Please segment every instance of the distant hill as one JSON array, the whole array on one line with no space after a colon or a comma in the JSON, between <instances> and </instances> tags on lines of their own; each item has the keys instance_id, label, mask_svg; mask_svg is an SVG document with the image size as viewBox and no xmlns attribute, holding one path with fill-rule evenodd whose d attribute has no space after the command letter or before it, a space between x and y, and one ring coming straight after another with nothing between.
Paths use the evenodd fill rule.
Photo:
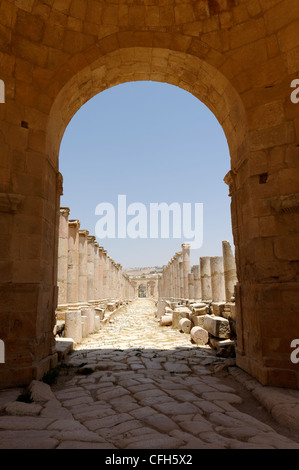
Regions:
<instances>
[{"instance_id":1,"label":"distant hill","mask_svg":"<svg viewBox=\"0 0 299 470\"><path fill-rule=\"evenodd\" d=\"M162 272L162 267L155 266L153 267L134 267L126 269L124 271L127 275L131 276L150 275L154 275L161 274Z\"/></svg>"}]
</instances>

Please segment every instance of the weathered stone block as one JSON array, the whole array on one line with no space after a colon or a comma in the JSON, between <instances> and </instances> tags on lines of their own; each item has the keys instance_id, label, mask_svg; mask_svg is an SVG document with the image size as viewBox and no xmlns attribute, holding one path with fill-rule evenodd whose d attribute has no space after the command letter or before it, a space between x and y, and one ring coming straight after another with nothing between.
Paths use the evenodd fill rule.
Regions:
<instances>
[{"instance_id":1,"label":"weathered stone block","mask_svg":"<svg viewBox=\"0 0 299 470\"><path fill-rule=\"evenodd\" d=\"M179 307L173 311L173 317L172 328L177 329L179 329L179 323L180 319L185 318L189 318L189 316L191 312L188 308L184 307Z\"/></svg>"},{"instance_id":2,"label":"weathered stone block","mask_svg":"<svg viewBox=\"0 0 299 470\"><path fill-rule=\"evenodd\" d=\"M232 319L234 322L236 319L236 308L235 303L227 303L226 302L225 307L222 313L222 317L223 317L229 320L230 319Z\"/></svg>"},{"instance_id":3,"label":"weathered stone block","mask_svg":"<svg viewBox=\"0 0 299 470\"><path fill-rule=\"evenodd\" d=\"M81 311L79 310L73 310L69 309L65 314L65 336L73 339L76 343L80 343L82 339L82 328L81 324L82 322L81 315Z\"/></svg>"},{"instance_id":4,"label":"weathered stone block","mask_svg":"<svg viewBox=\"0 0 299 470\"><path fill-rule=\"evenodd\" d=\"M203 328L204 326L204 321L205 315L201 315L191 314L189 318L194 326L199 326Z\"/></svg>"},{"instance_id":5,"label":"weathered stone block","mask_svg":"<svg viewBox=\"0 0 299 470\"><path fill-rule=\"evenodd\" d=\"M196 314L197 315L204 315L209 313L209 306L207 304L203 304L203 303L201 304L194 304L192 307L192 313Z\"/></svg>"},{"instance_id":6,"label":"weathered stone block","mask_svg":"<svg viewBox=\"0 0 299 470\"><path fill-rule=\"evenodd\" d=\"M111 302L107 303L107 310L110 312L114 311L116 307L116 306L115 302Z\"/></svg>"},{"instance_id":7,"label":"weathered stone block","mask_svg":"<svg viewBox=\"0 0 299 470\"><path fill-rule=\"evenodd\" d=\"M208 332L209 333L217 338L229 338L231 333L229 321L226 319L222 317L206 315L205 318L204 323L204 327Z\"/></svg>"},{"instance_id":8,"label":"weathered stone block","mask_svg":"<svg viewBox=\"0 0 299 470\"><path fill-rule=\"evenodd\" d=\"M30 393L31 391L31 396L35 403L36 402L43 402L55 399L55 396L51 389L51 387L47 384L43 382L35 380L33 380L30 385L29 388Z\"/></svg>"},{"instance_id":9,"label":"weathered stone block","mask_svg":"<svg viewBox=\"0 0 299 470\"><path fill-rule=\"evenodd\" d=\"M222 316L225 306L225 302L213 302L212 305L212 310L214 315L217 316Z\"/></svg>"},{"instance_id":10,"label":"weathered stone block","mask_svg":"<svg viewBox=\"0 0 299 470\"><path fill-rule=\"evenodd\" d=\"M170 306L169 305L168 302L167 302L163 300L159 300L157 303L157 310L156 314L157 318L161 318L162 315L164 315L166 307Z\"/></svg>"}]
</instances>

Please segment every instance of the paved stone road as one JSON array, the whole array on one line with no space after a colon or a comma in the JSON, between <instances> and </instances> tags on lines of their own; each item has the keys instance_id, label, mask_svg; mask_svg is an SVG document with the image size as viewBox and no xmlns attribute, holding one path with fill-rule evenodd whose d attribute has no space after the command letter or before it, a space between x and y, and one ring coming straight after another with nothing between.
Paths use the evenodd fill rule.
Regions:
<instances>
[{"instance_id":1,"label":"paved stone road","mask_svg":"<svg viewBox=\"0 0 299 470\"><path fill-rule=\"evenodd\" d=\"M70 449L84 448L107 449L214 449L299 448L299 443L277 431L264 418L265 411L261 409L261 419L243 412L244 400L235 387L213 373L213 367L224 360L216 357L212 350L191 344L190 337L168 327L160 327L154 316L155 307L153 301L142 299L129 305L125 313L117 315L112 323L107 324L99 334L94 334L71 355L64 370L68 375L61 375L47 397L35 397L35 403L28 405L28 411L17 413L3 407L0 419L0 448L47 448ZM9 392L12 396L17 390L2 393L2 403L7 402ZM10 404L12 410L16 409Z\"/></svg>"}]
</instances>

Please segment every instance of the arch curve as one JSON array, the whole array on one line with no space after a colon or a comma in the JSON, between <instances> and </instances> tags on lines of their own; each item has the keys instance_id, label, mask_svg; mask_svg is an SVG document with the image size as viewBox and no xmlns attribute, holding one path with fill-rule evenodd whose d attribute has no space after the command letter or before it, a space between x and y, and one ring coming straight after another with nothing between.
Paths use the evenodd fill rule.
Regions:
<instances>
[{"instance_id":1,"label":"arch curve","mask_svg":"<svg viewBox=\"0 0 299 470\"><path fill-rule=\"evenodd\" d=\"M116 85L131 81L154 81L166 83L179 87L191 93L210 109L217 119L222 127L227 139L231 157L232 168L239 166L238 160L240 155L244 155L244 145L247 129L245 109L239 95L231 83L221 72L204 60L184 52L169 49L148 47L130 47L115 50L104 55L82 68L69 79L60 90L55 99L50 112L47 129L46 144L47 153L54 165L58 168L58 158L60 144L67 125L80 107L97 94Z\"/></svg>"}]
</instances>

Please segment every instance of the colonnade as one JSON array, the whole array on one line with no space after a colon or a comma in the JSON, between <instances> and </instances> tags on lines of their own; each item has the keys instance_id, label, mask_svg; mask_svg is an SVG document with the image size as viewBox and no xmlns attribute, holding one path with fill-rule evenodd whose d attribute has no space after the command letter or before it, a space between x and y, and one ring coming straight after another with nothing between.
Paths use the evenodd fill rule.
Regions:
<instances>
[{"instance_id":1,"label":"colonnade","mask_svg":"<svg viewBox=\"0 0 299 470\"><path fill-rule=\"evenodd\" d=\"M122 270L122 266L114 261L103 247L98 244L95 237L89 234L88 230L80 229L80 220L69 219L70 209L67 207L61 207L60 212L58 256L58 307L95 301L116 299L121 300L130 300L134 298L135 292L134 287L128 276Z\"/></svg>"},{"instance_id":2,"label":"colonnade","mask_svg":"<svg viewBox=\"0 0 299 470\"><path fill-rule=\"evenodd\" d=\"M234 294L234 287L237 282L235 259L229 241L222 241L222 256L208 257L200 257L198 265L191 266L190 259L190 244L182 244L182 251L176 252L167 265L163 266L163 272L159 280L159 298L176 299L186 299L201 300L215 302L230 302Z\"/></svg>"}]
</instances>

